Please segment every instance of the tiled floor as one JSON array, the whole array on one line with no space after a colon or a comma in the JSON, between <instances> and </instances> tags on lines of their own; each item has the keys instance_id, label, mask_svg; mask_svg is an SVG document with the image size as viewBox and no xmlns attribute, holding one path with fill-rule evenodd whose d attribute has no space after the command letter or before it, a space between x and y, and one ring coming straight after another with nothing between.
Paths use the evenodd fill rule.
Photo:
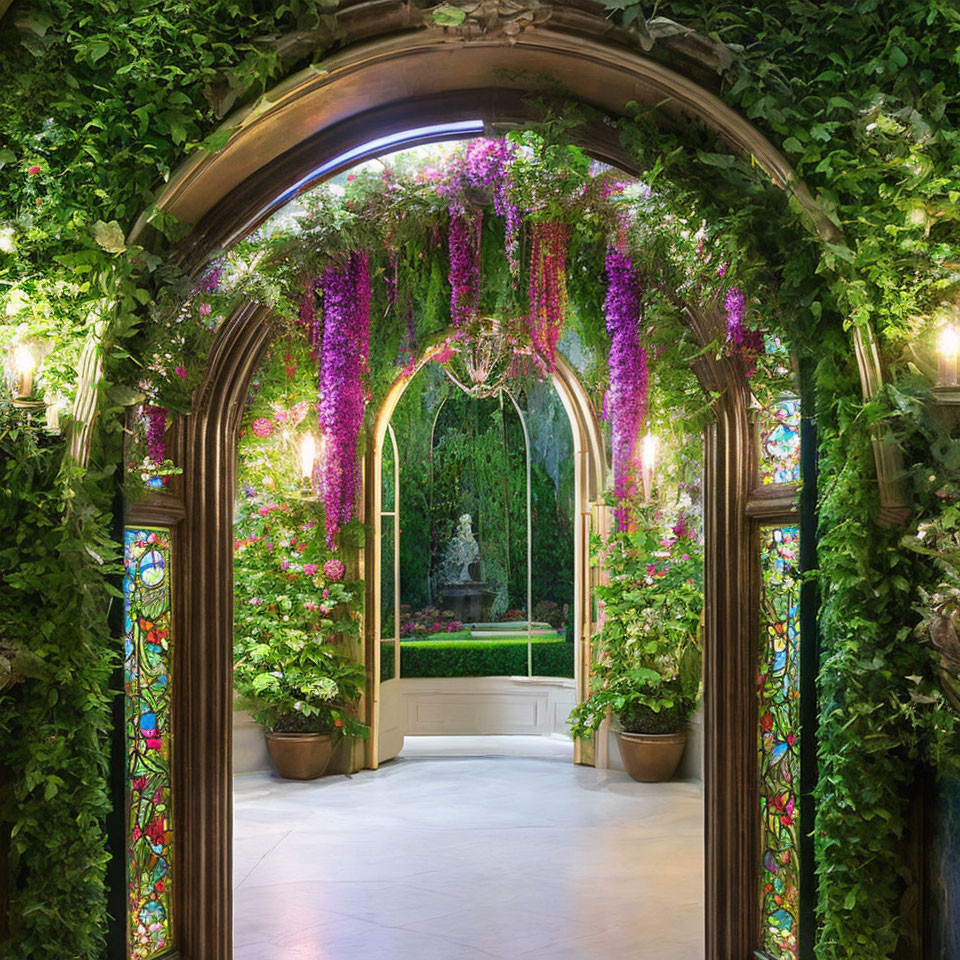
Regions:
<instances>
[{"instance_id":1,"label":"tiled floor","mask_svg":"<svg viewBox=\"0 0 960 960\"><path fill-rule=\"evenodd\" d=\"M401 757L378 770L302 784L261 774L238 777L235 798L235 960L627 960L702 960L702 795L694 783L636 784L623 773L573 766L569 744L554 739L512 738L408 738Z\"/></svg>"}]
</instances>

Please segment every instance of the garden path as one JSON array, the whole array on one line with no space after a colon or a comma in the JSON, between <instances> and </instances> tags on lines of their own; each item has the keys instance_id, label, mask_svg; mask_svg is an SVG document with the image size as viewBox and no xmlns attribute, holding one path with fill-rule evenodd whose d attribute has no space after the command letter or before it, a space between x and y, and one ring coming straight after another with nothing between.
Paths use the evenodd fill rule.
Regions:
<instances>
[{"instance_id":1,"label":"garden path","mask_svg":"<svg viewBox=\"0 0 960 960\"><path fill-rule=\"evenodd\" d=\"M569 741L529 737L408 737L402 756L380 769L308 783L285 782L266 774L243 775L235 780L235 960L615 960L701 960L703 953L702 789L693 781L654 785L634 783L623 772L573 766Z\"/></svg>"}]
</instances>

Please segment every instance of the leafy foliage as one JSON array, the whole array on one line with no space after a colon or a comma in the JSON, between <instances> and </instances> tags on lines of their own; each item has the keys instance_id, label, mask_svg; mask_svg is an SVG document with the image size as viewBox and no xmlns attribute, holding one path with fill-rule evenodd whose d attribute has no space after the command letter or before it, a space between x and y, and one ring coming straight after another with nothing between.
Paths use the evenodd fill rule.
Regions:
<instances>
[{"instance_id":1,"label":"leafy foliage","mask_svg":"<svg viewBox=\"0 0 960 960\"><path fill-rule=\"evenodd\" d=\"M62 472L59 445L2 411L0 415L0 578L0 636L13 655L19 681L0 693L0 818L12 833L10 870L14 934L22 956L98 956L107 913L104 886L108 855L102 824L111 807L105 746L109 741L108 687L118 657L108 624L108 608L122 596L110 580L122 571L109 526L111 475L91 471L81 489L87 509L68 509L77 500L78 477ZM84 923L63 925L63 915L84 916Z\"/></svg>"},{"instance_id":2,"label":"leafy foliage","mask_svg":"<svg viewBox=\"0 0 960 960\"><path fill-rule=\"evenodd\" d=\"M592 548L609 576L609 583L596 587L596 594L603 604L603 627L597 638L597 651L592 671L592 694L571 712L572 732L575 737L589 737L612 710L628 732L675 732L689 718L699 701L702 657L700 639L703 598L702 552L700 546L681 520L674 531L663 532L662 519L653 509L635 507L636 528L614 532L604 544L597 538Z\"/></svg>"},{"instance_id":3,"label":"leafy foliage","mask_svg":"<svg viewBox=\"0 0 960 960\"><path fill-rule=\"evenodd\" d=\"M277 337L258 372L256 393L245 412L238 454L238 499L235 522L234 683L242 705L251 709L254 719L273 732L340 732L353 736L366 736L367 728L356 720L357 702L364 688L365 674L359 655L360 615L363 604L363 583L343 580L347 564L324 543L323 508L299 473L299 442L313 424L311 398L315 393L315 367L303 336ZM358 524L345 528L348 543L356 546ZM345 558L355 565L355 548Z\"/></svg>"}]
</instances>

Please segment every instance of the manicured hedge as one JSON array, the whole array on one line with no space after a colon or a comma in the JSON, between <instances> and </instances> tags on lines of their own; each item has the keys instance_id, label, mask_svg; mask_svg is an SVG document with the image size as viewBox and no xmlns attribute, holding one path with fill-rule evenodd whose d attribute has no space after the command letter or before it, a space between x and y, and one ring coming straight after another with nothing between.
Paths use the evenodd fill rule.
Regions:
<instances>
[{"instance_id":1,"label":"manicured hedge","mask_svg":"<svg viewBox=\"0 0 960 960\"><path fill-rule=\"evenodd\" d=\"M402 674L403 678L424 677L509 676L527 675L527 642L525 638L465 641L423 640L402 641ZM574 677L574 646L561 638L533 638L533 674L539 676ZM384 642L381 646L381 679L387 679L393 676L393 642Z\"/></svg>"}]
</instances>

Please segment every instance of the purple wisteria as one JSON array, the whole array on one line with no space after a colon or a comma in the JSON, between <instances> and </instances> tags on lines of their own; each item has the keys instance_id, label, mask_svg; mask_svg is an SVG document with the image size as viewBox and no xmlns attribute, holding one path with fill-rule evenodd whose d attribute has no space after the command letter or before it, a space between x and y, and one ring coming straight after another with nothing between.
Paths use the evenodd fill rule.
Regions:
<instances>
[{"instance_id":1,"label":"purple wisteria","mask_svg":"<svg viewBox=\"0 0 960 960\"><path fill-rule=\"evenodd\" d=\"M495 213L505 219L505 251L512 276L516 278L520 274L519 251L519 236L521 224L521 214L519 206L512 198L513 179L511 169L517 154L517 146L508 140L478 138L469 142L463 154L455 158L448 171L449 181L444 192L451 197L451 216L463 212L462 196L473 188L492 188L492 200ZM435 170L436 178L442 177L442 173Z\"/></svg>"},{"instance_id":2,"label":"purple wisteria","mask_svg":"<svg viewBox=\"0 0 960 960\"><path fill-rule=\"evenodd\" d=\"M733 355L741 357L748 378L755 372L757 359L763 348L762 332L745 328L744 319L746 308L745 297L737 287L733 286L727 292L725 298L726 324L726 336Z\"/></svg>"},{"instance_id":3,"label":"purple wisteria","mask_svg":"<svg viewBox=\"0 0 960 960\"><path fill-rule=\"evenodd\" d=\"M513 276L519 275L518 245L521 219L519 207L511 198L512 179L510 169L516 155L516 145L504 139L476 139L469 143L465 152L464 175L469 182L478 186L493 186L493 202L495 213L505 218L505 251Z\"/></svg>"},{"instance_id":4,"label":"purple wisteria","mask_svg":"<svg viewBox=\"0 0 960 960\"><path fill-rule=\"evenodd\" d=\"M324 502L326 542L332 549L340 527L350 520L359 485L357 442L362 425L365 404L363 379L369 355L370 285L367 253L353 250L346 258L327 267L321 279L324 307L324 316L318 418L324 451L318 469L321 493Z\"/></svg>"},{"instance_id":5,"label":"purple wisteria","mask_svg":"<svg viewBox=\"0 0 960 960\"><path fill-rule=\"evenodd\" d=\"M640 342L640 319L643 283L630 258L615 247L610 247L606 256L607 291L604 305L607 331L612 341L608 360L610 385L604 405L612 424L612 456L615 496L618 502L614 512L619 530L625 530L630 519L627 501L634 491L634 453L638 436L646 414L648 378L646 351Z\"/></svg>"},{"instance_id":6,"label":"purple wisteria","mask_svg":"<svg viewBox=\"0 0 960 960\"><path fill-rule=\"evenodd\" d=\"M150 458L154 465L158 467L165 461L165 437L167 414L166 408L153 405L144 405L143 412L146 419L145 438Z\"/></svg>"},{"instance_id":7,"label":"purple wisteria","mask_svg":"<svg viewBox=\"0 0 960 960\"><path fill-rule=\"evenodd\" d=\"M451 319L454 326L459 328L468 326L476 317L479 309L481 270L480 258L481 246L482 212L478 210L470 219L462 209L452 208L449 233L449 280L451 287Z\"/></svg>"},{"instance_id":8,"label":"purple wisteria","mask_svg":"<svg viewBox=\"0 0 960 960\"><path fill-rule=\"evenodd\" d=\"M546 373L552 373L556 363L556 349L567 306L566 263L569 228L567 224L556 222L538 222L533 225L531 241L531 260L529 278L529 298L530 308L528 321L529 333L536 357L542 362Z\"/></svg>"}]
</instances>

